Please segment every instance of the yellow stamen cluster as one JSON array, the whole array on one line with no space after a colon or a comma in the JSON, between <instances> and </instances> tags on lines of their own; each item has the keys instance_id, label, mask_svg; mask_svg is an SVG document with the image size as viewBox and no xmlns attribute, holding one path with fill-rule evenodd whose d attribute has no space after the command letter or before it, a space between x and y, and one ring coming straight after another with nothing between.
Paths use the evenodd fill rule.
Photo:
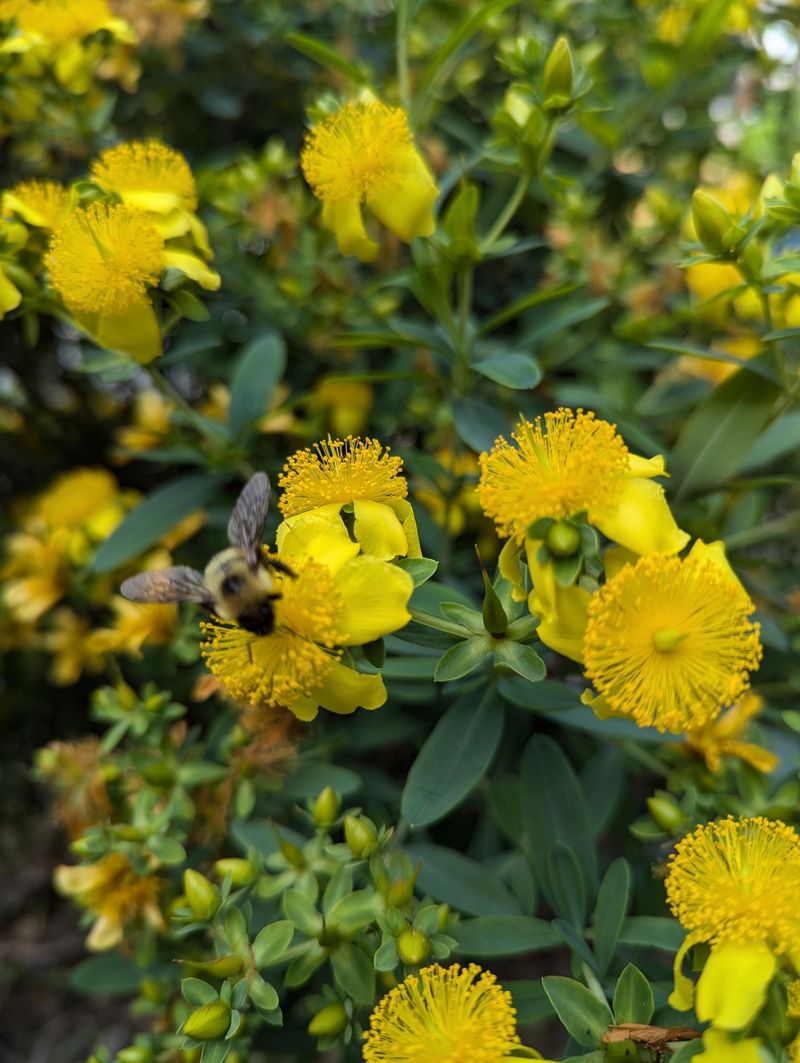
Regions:
<instances>
[{"instance_id":1,"label":"yellow stamen cluster","mask_svg":"<svg viewBox=\"0 0 800 1063\"><path fill-rule=\"evenodd\" d=\"M519 1042L516 1032L515 1013L510 994L498 984L495 975L473 964L465 967L455 964L447 968L432 965L409 977L380 1000L370 1016L370 1029L366 1032L362 1051L364 1063L457 1063L500 1063Z\"/></svg>"},{"instance_id":2,"label":"yellow stamen cluster","mask_svg":"<svg viewBox=\"0 0 800 1063\"><path fill-rule=\"evenodd\" d=\"M399 173L414 167L416 156L407 115L404 110L376 101L369 103L347 103L336 113L313 127L308 134L301 156L301 165L306 179L317 197L326 204L352 199L363 201L367 196L392 184Z\"/></svg>"},{"instance_id":3,"label":"yellow stamen cluster","mask_svg":"<svg viewBox=\"0 0 800 1063\"><path fill-rule=\"evenodd\" d=\"M635 565L627 565L590 598L582 659L587 676L615 713L633 718L641 726L653 725L660 730L676 732L703 725L740 697L749 686L749 673L758 667L761 656L759 625L748 620L755 607L739 583L710 559L653 554L641 557Z\"/></svg>"},{"instance_id":4,"label":"yellow stamen cluster","mask_svg":"<svg viewBox=\"0 0 800 1063\"><path fill-rule=\"evenodd\" d=\"M328 440L290 455L278 481L282 494L279 506L284 516L288 517L331 503L345 504L354 500L367 499L380 502L406 498L408 485L402 475L402 459L393 455L376 440L348 437L343 440Z\"/></svg>"},{"instance_id":5,"label":"yellow stamen cluster","mask_svg":"<svg viewBox=\"0 0 800 1063\"><path fill-rule=\"evenodd\" d=\"M490 452L480 455L481 473L477 496L486 515L495 522L499 534L522 543L531 524L544 517L560 518L587 511L591 522L594 511L614 500L628 464L628 450L613 424L596 418L592 412L562 408L535 419L534 424L522 418L512 436L516 447L501 436Z\"/></svg>"},{"instance_id":6,"label":"yellow stamen cluster","mask_svg":"<svg viewBox=\"0 0 800 1063\"><path fill-rule=\"evenodd\" d=\"M201 653L211 671L222 680L232 697L251 704L264 705L289 705L299 698L310 695L320 684L331 665L341 654L335 647L341 635L337 626L337 617L341 610L340 596L335 589L330 572L324 565L306 558L293 579L276 574L277 592L282 596L274 602L275 628L270 635L260 636L233 625L216 620L200 625L206 638L201 645Z\"/></svg>"},{"instance_id":7,"label":"yellow stamen cluster","mask_svg":"<svg viewBox=\"0 0 800 1063\"><path fill-rule=\"evenodd\" d=\"M4 206L6 210L17 211L26 221L43 228L54 229L62 222L69 212L72 200L68 189L54 181L31 180L16 184L4 198Z\"/></svg>"},{"instance_id":8,"label":"yellow stamen cluster","mask_svg":"<svg viewBox=\"0 0 800 1063\"><path fill-rule=\"evenodd\" d=\"M113 16L106 0L5 0L0 6L0 19L15 19L19 29L53 43L65 43L72 40L79 40L101 29Z\"/></svg>"},{"instance_id":9,"label":"yellow stamen cluster","mask_svg":"<svg viewBox=\"0 0 800 1063\"><path fill-rule=\"evenodd\" d=\"M119 144L106 150L93 163L91 169L91 179L103 188L124 197L126 193L149 191L176 195L184 209L193 210L197 207L197 196L194 178L186 160L182 154L157 140L152 139Z\"/></svg>"},{"instance_id":10,"label":"yellow stamen cluster","mask_svg":"<svg viewBox=\"0 0 800 1063\"><path fill-rule=\"evenodd\" d=\"M745 943L765 941L778 952L797 953L800 948L800 909L796 900L800 894L800 837L793 828L781 822L756 817L739 820L730 818L700 826L678 844L671 857L666 883L667 900L675 916L696 940L715 944L725 942Z\"/></svg>"},{"instance_id":11,"label":"yellow stamen cluster","mask_svg":"<svg viewBox=\"0 0 800 1063\"><path fill-rule=\"evenodd\" d=\"M70 215L54 234L46 260L51 282L69 308L79 312L112 315L123 314L145 301L147 286L157 284L163 265L163 239L146 215L121 204L95 203Z\"/></svg>"}]
</instances>

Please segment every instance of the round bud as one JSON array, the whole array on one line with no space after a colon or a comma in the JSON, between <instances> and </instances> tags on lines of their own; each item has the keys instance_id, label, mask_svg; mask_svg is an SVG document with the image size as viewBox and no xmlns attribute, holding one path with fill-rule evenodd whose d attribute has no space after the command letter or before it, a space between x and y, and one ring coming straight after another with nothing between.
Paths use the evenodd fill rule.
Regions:
<instances>
[{"instance_id":1,"label":"round bud","mask_svg":"<svg viewBox=\"0 0 800 1063\"><path fill-rule=\"evenodd\" d=\"M570 523L562 520L557 522L550 527L545 537L544 543L548 550L553 556L561 558L571 557L578 549L581 542L580 530Z\"/></svg>"},{"instance_id":2,"label":"round bud","mask_svg":"<svg viewBox=\"0 0 800 1063\"><path fill-rule=\"evenodd\" d=\"M674 833L685 820L685 816L671 795L660 792L646 800L647 805L652 818L661 829L669 833Z\"/></svg>"},{"instance_id":3,"label":"round bud","mask_svg":"<svg viewBox=\"0 0 800 1063\"><path fill-rule=\"evenodd\" d=\"M367 817L350 815L345 817L344 826L345 840L355 858L368 857L376 848L377 834L375 827Z\"/></svg>"},{"instance_id":4,"label":"round bud","mask_svg":"<svg viewBox=\"0 0 800 1063\"><path fill-rule=\"evenodd\" d=\"M219 891L204 875L192 869L185 869L183 877L183 883L184 891L193 914L196 919L204 921L209 919L216 913L220 902Z\"/></svg>"},{"instance_id":5,"label":"round bud","mask_svg":"<svg viewBox=\"0 0 800 1063\"><path fill-rule=\"evenodd\" d=\"M427 936L420 931L412 928L403 932L397 940L397 948L400 959L407 966L419 966L430 954L430 942Z\"/></svg>"},{"instance_id":6,"label":"round bud","mask_svg":"<svg viewBox=\"0 0 800 1063\"><path fill-rule=\"evenodd\" d=\"M317 797L312 807L312 814L317 825L322 828L327 828L334 823L338 815L341 802L339 795L334 791L332 787L328 786Z\"/></svg>"},{"instance_id":7,"label":"round bud","mask_svg":"<svg viewBox=\"0 0 800 1063\"><path fill-rule=\"evenodd\" d=\"M225 1035L230 1025L231 1013L230 1006L220 999L218 999L196 1009L185 1022L183 1028L183 1033L199 1041L208 1041L217 1039Z\"/></svg>"},{"instance_id":8,"label":"round bud","mask_svg":"<svg viewBox=\"0 0 800 1063\"><path fill-rule=\"evenodd\" d=\"M250 884L256 878L256 869L250 860L239 858L225 858L216 861L213 866L215 872L222 880L230 871L232 885L238 887Z\"/></svg>"},{"instance_id":9,"label":"round bud","mask_svg":"<svg viewBox=\"0 0 800 1063\"><path fill-rule=\"evenodd\" d=\"M349 1022L347 1013L343 1005L339 1001L326 1006L314 1016L308 1026L308 1033L315 1038L334 1037L343 1032Z\"/></svg>"}]
</instances>

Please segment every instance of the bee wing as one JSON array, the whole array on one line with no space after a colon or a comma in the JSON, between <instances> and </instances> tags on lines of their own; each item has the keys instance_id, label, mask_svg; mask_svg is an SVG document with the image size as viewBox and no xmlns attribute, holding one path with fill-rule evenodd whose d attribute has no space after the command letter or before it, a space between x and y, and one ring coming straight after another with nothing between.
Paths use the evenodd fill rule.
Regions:
<instances>
[{"instance_id":1,"label":"bee wing","mask_svg":"<svg viewBox=\"0 0 800 1063\"><path fill-rule=\"evenodd\" d=\"M210 593L201 573L187 566L176 566L160 570L146 571L125 580L120 587L121 595L131 601L141 602L164 603L184 601L194 601L206 605L213 605L213 597Z\"/></svg>"},{"instance_id":2,"label":"bee wing","mask_svg":"<svg viewBox=\"0 0 800 1063\"><path fill-rule=\"evenodd\" d=\"M271 487L268 476L263 472L258 472L251 477L240 494L230 518L227 531L230 544L243 550L251 568L255 569L258 563L263 531L269 508Z\"/></svg>"}]
</instances>

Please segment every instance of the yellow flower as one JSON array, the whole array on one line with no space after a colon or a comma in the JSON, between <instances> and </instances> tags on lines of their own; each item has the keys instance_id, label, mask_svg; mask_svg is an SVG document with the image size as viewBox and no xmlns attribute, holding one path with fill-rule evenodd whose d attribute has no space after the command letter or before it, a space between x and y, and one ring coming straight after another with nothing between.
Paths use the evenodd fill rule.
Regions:
<instances>
[{"instance_id":1,"label":"yellow flower","mask_svg":"<svg viewBox=\"0 0 800 1063\"><path fill-rule=\"evenodd\" d=\"M63 895L74 898L77 903L97 916L86 942L87 948L93 951L105 951L119 944L127 927L143 920L155 929L162 929L164 924L158 902L161 883L156 875L137 876L125 854L111 853L95 864L78 866L60 866L55 869L54 882L56 889Z\"/></svg>"},{"instance_id":2,"label":"yellow flower","mask_svg":"<svg viewBox=\"0 0 800 1063\"><path fill-rule=\"evenodd\" d=\"M416 236L430 236L436 227L432 211L438 190L425 164L415 147L405 111L375 101L362 103L347 103L338 112L311 128L301 155L301 165L306 179L323 206L323 224L335 233L340 251L370 262L377 254L379 246L368 237L360 208L363 202L382 223L404 242L410 243Z\"/></svg>"},{"instance_id":3,"label":"yellow flower","mask_svg":"<svg viewBox=\"0 0 800 1063\"><path fill-rule=\"evenodd\" d=\"M703 1052L693 1057L700 1063L763 1063L764 1058L759 1051L759 1041L754 1038L747 1038L735 1041L730 1038L729 1034L721 1030L709 1029L703 1035Z\"/></svg>"},{"instance_id":4,"label":"yellow flower","mask_svg":"<svg viewBox=\"0 0 800 1063\"><path fill-rule=\"evenodd\" d=\"M101 740L93 736L74 741L54 741L36 752L35 764L37 777L45 781L56 793L53 809L56 818L65 828L71 840L80 837L88 828L109 821L111 813L111 804L101 761L102 757Z\"/></svg>"},{"instance_id":5,"label":"yellow flower","mask_svg":"<svg viewBox=\"0 0 800 1063\"><path fill-rule=\"evenodd\" d=\"M366 426L374 398L373 389L367 383L340 377L325 377L315 385L309 407L313 411L319 410L326 414L334 434L347 436L361 432Z\"/></svg>"},{"instance_id":6,"label":"yellow flower","mask_svg":"<svg viewBox=\"0 0 800 1063\"><path fill-rule=\"evenodd\" d=\"M800 1018L800 979L794 979L787 987L787 1014L791 1017L796 1018Z\"/></svg>"},{"instance_id":7,"label":"yellow flower","mask_svg":"<svg viewBox=\"0 0 800 1063\"><path fill-rule=\"evenodd\" d=\"M103 468L79 467L61 475L39 496L33 512L33 520L41 520L47 528L66 528L73 530L84 527L118 498L119 487L113 475Z\"/></svg>"},{"instance_id":8,"label":"yellow flower","mask_svg":"<svg viewBox=\"0 0 800 1063\"><path fill-rule=\"evenodd\" d=\"M90 627L88 620L79 616L71 609L66 606L57 610L53 616L51 626L42 636L42 644L45 650L52 655L49 676L51 682L60 686L68 686L76 683L84 671L95 672L99 670L100 662L89 637Z\"/></svg>"},{"instance_id":9,"label":"yellow flower","mask_svg":"<svg viewBox=\"0 0 800 1063\"><path fill-rule=\"evenodd\" d=\"M765 1003L767 991L776 971L776 960L770 949L762 942L737 943L724 942L712 947L697 984L695 998L695 1011L701 1022L711 1022L715 1028L728 1031L742 1030L749 1026Z\"/></svg>"},{"instance_id":10,"label":"yellow flower","mask_svg":"<svg viewBox=\"0 0 800 1063\"><path fill-rule=\"evenodd\" d=\"M3 210L7 213L13 213L30 225L50 230L57 228L66 217L72 208L73 198L69 190L56 182L32 180L20 183L4 193L2 199Z\"/></svg>"},{"instance_id":11,"label":"yellow flower","mask_svg":"<svg viewBox=\"0 0 800 1063\"><path fill-rule=\"evenodd\" d=\"M82 328L103 347L124 352L142 362L151 361L162 353L160 328L146 290L157 284L164 266L164 240L147 216L122 204L96 203L72 213L54 233L46 261L51 283Z\"/></svg>"},{"instance_id":12,"label":"yellow flower","mask_svg":"<svg viewBox=\"0 0 800 1063\"><path fill-rule=\"evenodd\" d=\"M407 978L382 998L375 1007L370 1017L370 1029L365 1032L362 1050L364 1063L464 1063L503 1063L520 1043L516 1031L515 1013L510 994L499 985L495 975L473 964L463 967L456 963L447 968L434 964Z\"/></svg>"},{"instance_id":13,"label":"yellow flower","mask_svg":"<svg viewBox=\"0 0 800 1063\"><path fill-rule=\"evenodd\" d=\"M66 562L67 534L62 530L43 538L24 532L13 533L6 540L7 561L2 570L3 586L2 593L3 601L17 622L33 624L61 598L66 589Z\"/></svg>"},{"instance_id":14,"label":"yellow flower","mask_svg":"<svg viewBox=\"0 0 800 1063\"><path fill-rule=\"evenodd\" d=\"M626 564L588 601L588 620L583 649L584 670L603 700L603 711L632 718L641 726L654 726L661 731L681 732L688 727L702 726L739 698L749 686L749 673L757 668L761 657L759 626L748 619L755 607L725 561L721 545L696 543L686 559L662 554L645 555L634 564Z\"/></svg>"},{"instance_id":15,"label":"yellow flower","mask_svg":"<svg viewBox=\"0 0 800 1063\"><path fill-rule=\"evenodd\" d=\"M768 773L774 770L780 760L776 755L754 743L742 741L740 737L751 721L761 711L763 700L752 692L747 692L739 702L717 719L710 721L701 727L691 727L687 729L684 741L689 748L704 759L710 772L716 772L720 770L724 756L737 757L763 773Z\"/></svg>"},{"instance_id":16,"label":"yellow flower","mask_svg":"<svg viewBox=\"0 0 800 1063\"><path fill-rule=\"evenodd\" d=\"M294 577L274 574L281 598L275 601L275 631L260 637L232 624L216 621L202 625L206 640L200 647L209 669L223 680L232 697L260 706L284 705L302 720L314 719L320 706L336 713L352 713L358 706L373 710L385 703L387 694L381 676L360 674L342 662L343 648L365 644L401 628L411 619L406 607L413 588L411 577L396 566L359 552L359 545L350 540L341 521L336 525L320 517L308 516L297 523L285 522L279 542L279 557L294 571Z\"/></svg>"},{"instance_id":17,"label":"yellow flower","mask_svg":"<svg viewBox=\"0 0 800 1063\"><path fill-rule=\"evenodd\" d=\"M144 646L161 645L171 641L177 629L178 619L178 609L176 604L157 604L132 602L115 595L112 605L116 615L112 626L99 629L92 633L87 640L87 651L96 657L108 654L125 653L138 656Z\"/></svg>"},{"instance_id":18,"label":"yellow flower","mask_svg":"<svg viewBox=\"0 0 800 1063\"><path fill-rule=\"evenodd\" d=\"M129 452L137 452L149 450L161 446L169 434L171 406L165 400L159 392L153 389L148 389L137 393L135 398L131 423L116 430L115 439L120 449L113 452L116 464L122 464L130 460Z\"/></svg>"},{"instance_id":19,"label":"yellow flower","mask_svg":"<svg viewBox=\"0 0 800 1063\"><path fill-rule=\"evenodd\" d=\"M90 178L104 190L117 194L128 206L147 212L165 214L176 209L194 211L197 206L197 196L194 178L183 154L152 138L146 141L134 141L120 144L105 150L91 165Z\"/></svg>"},{"instance_id":20,"label":"yellow flower","mask_svg":"<svg viewBox=\"0 0 800 1063\"><path fill-rule=\"evenodd\" d=\"M589 522L612 540L639 554L661 551L672 554L683 548L689 537L677 527L665 499L663 488L653 482L653 477L664 475L663 458L644 459L630 453L613 425L596 418L593 413L563 408L530 422L522 418L513 434L516 447L501 436L491 451L480 455L481 475L477 493L486 515L494 520L499 535L523 543L532 524L544 517L557 519L587 512Z\"/></svg>"},{"instance_id":21,"label":"yellow flower","mask_svg":"<svg viewBox=\"0 0 800 1063\"><path fill-rule=\"evenodd\" d=\"M377 440L348 437L342 441L329 438L311 448L299 451L290 456L278 480L282 493L279 506L285 518L295 518L302 515L318 517L344 527L344 509L352 512L353 536L364 552L384 560L405 556L419 557L421 553L416 525L412 509L406 498L408 485L402 475L402 459L393 456Z\"/></svg>"},{"instance_id":22,"label":"yellow flower","mask_svg":"<svg viewBox=\"0 0 800 1063\"><path fill-rule=\"evenodd\" d=\"M431 514L436 523L446 528L451 536L457 536L463 532L468 522L472 523L482 512L476 489L479 466L477 457L470 451L442 448L433 453L433 458L443 470L442 474L431 480L431 487L423 486L415 491L415 497Z\"/></svg>"}]
</instances>

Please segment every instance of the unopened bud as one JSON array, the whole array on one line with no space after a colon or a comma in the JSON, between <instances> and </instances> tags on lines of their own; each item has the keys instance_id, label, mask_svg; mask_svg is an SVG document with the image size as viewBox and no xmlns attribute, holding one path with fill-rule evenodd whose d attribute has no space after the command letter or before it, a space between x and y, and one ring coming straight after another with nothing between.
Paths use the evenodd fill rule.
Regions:
<instances>
[{"instance_id":1,"label":"unopened bud","mask_svg":"<svg viewBox=\"0 0 800 1063\"><path fill-rule=\"evenodd\" d=\"M164 999L164 989L161 983L157 979L151 978L144 978L140 985L140 993L144 999L152 1003L157 1003Z\"/></svg>"},{"instance_id":2,"label":"unopened bud","mask_svg":"<svg viewBox=\"0 0 800 1063\"><path fill-rule=\"evenodd\" d=\"M564 520L560 520L551 526L546 535L544 542L549 552L556 557L563 558L574 556L580 545L581 538L579 529L572 524Z\"/></svg>"},{"instance_id":3,"label":"unopened bud","mask_svg":"<svg viewBox=\"0 0 800 1063\"><path fill-rule=\"evenodd\" d=\"M367 817L349 815L344 818L344 832L346 842L355 858L367 857L376 848L377 834L375 827Z\"/></svg>"},{"instance_id":4,"label":"unopened bud","mask_svg":"<svg viewBox=\"0 0 800 1063\"><path fill-rule=\"evenodd\" d=\"M213 866L215 874L224 879L229 872L231 876L231 881L234 886L244 886L254 881L256 874L256 869L250 860L239 858L225 858L216 861Z\"/></svg>"},{"instance_id":5,"label":"unopened bud","mask_svg":"<svg viewBox=\"0 0 800 1063\"><path fill-rule=\"evenodd\" d=\"M204 875L192 869L185 869L183 877L183 883L184 891L193 914L197 920L208 920L215 914L219 906L220 900L219 891Z\"/></svg>"},{"instance_id":6,"label":"unopened bud","mask_svg":"<svg viewBox=\"0 0 800 1063\"><path fill-rule=\"evenodd\" d=\"M226 978L238 973L242 967L242 961L241 957L235 954L228 954L209 961L200 961L191 964L191 967L198 969L205 973L217 978Z\"/></svg>"},{"instance_id":7,"label":"unopened bud","mask_svg":"<svg viewBox=\"0 0 800 1063\"><path fill-rule=\"evenodd\" d=\"M706 250L714 254L720 254L724 249L723 238L731 227L732 221L727 211L717 199L702 189L696 189L692 196L692 218L698 238Z\"/></svg>"},{"instance_id":8,"label":"unopened bud","mask_svg":"<svg viewBox=\"0 0 800 1063\"><path fill-rule=\"evenodd\" d=\"M418 966L430 955L430 942L427 936L417 929L408 929L401 934L397 940L397 948L400 959L407 966Z\"/></svg>"},{"instance_id":9,"label":"unopened bud","mask_svg":"<svg viewBox=\"0 0 800 1063\"><path fill-rule=\"evenodd\" d=\"M183 1028L183 1033L199 1041L208 1041L217 1039L225 1035L230 1025L231 1009L223 1000L218 999L196 1009L185 1022Z\"/></svg>"},{"instance_id":10,"label":"unopened bud","mask_svg":"<svg viewBox=\"0 0 800 1063\"><path fill-rule=\"evenodd\" d=\"M279 839L279 846L282 854L290 865L296 868L302 868L305 864L305 858L301 849L294 843Z\"/></svg>"},{"instance_id":11,"label":"unopened bud","mask_svg":"<svg viewBox=\"0 0 800 1063\"><path fill-rule=\"evenodd\" d=\"M413 896L416 875L395 881L388 890L387 901L389 905L400 908L407 904Z\"/></svg>"},{"instance_id":12,"label":"unopened bud","mask_svg":"<svg viewBox=\"0 0 800 1063\"><path fill-rule=\"evenodd\" d=\"M439 907L438 920L438 924L437 928L439 932L444 931L448 921L450 912L448 904L440 904Z\"/></svg>"},{"instance_id":13,"label":"unopened bud","mask_svg":"<svg viewBox=\"0 0 800 1063\"><path fill-rule=\"evenodd\" d=\"M685 820L685 816L673 798L667 793L660 791L653 796L647 799L647 807L653 819L660 828L669 833L674 833Z\"/></svg>"},{"instance_id":14,"label":"unopened bud","mask_svg":"<svg viewBox=\"0 0 800 1063\"><path fill-rule=\"evenodd\" d=\"M339 1001L326 1006L314 1016L308 1026L308 1033L315 1038L334 1037L343 1032L349 1022L347 1013L343 1005Z\"/></svg>"},{"instance_id":15,"label":"unopened bud","mask_svg":"<svg viewBox=\"0 0 800 1063\"><path fill-rule=\"evenodd\" d=\"M117 1054L117 1060L121 1063L150 1063L153 1059L153 1055L151 1050L144 1046L129 1046L120 1050Z\"/></svg>"},{"instance_id":16,"label":"unopened bud","mask_svg":"<svg viewBox=\"0 0 800 1063\"><path fill-rule=\"evenodd\" d=\"M322 828L330 827L335 821L338 815L341 803L340 796L328 785L317 797L312 807L312 814L317 825Z\"/></svg>"},{"instance_id":17,"label":"unopened bud","mask_svg":"<svg viewBox=\"0 0 800 1063\"><path fill-rule=\"evenodd\" d=\"M554 44L545 62L542 83L542 99L545 110L559 110L568 106L571 101L574 82L574 66L570 48L567 39L561 35Z\"/></svg>"}]
</instances>

